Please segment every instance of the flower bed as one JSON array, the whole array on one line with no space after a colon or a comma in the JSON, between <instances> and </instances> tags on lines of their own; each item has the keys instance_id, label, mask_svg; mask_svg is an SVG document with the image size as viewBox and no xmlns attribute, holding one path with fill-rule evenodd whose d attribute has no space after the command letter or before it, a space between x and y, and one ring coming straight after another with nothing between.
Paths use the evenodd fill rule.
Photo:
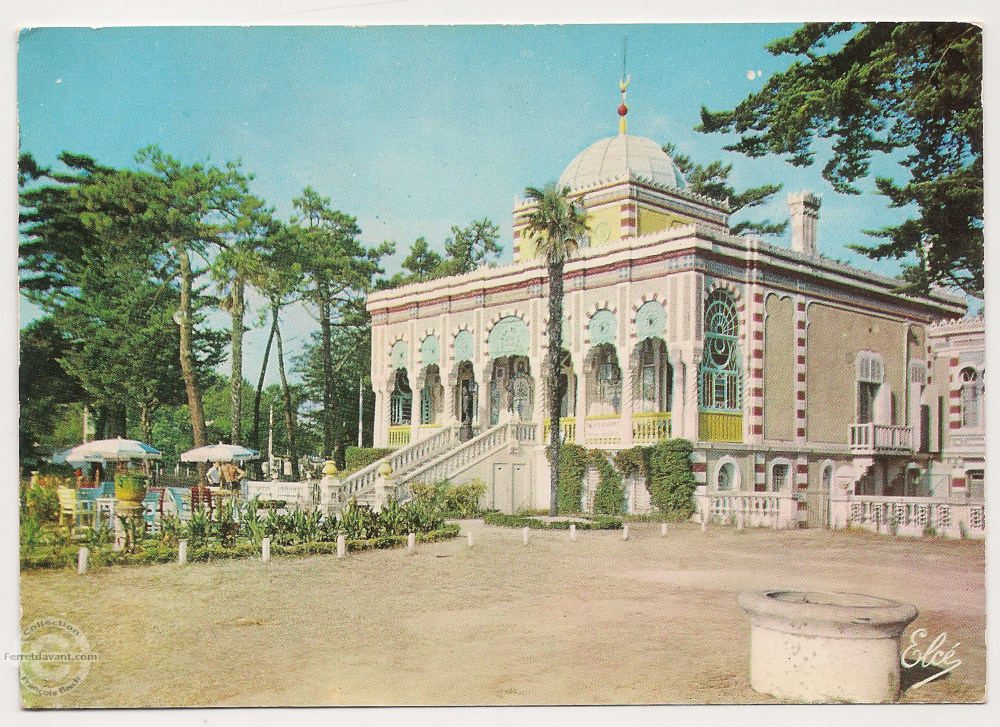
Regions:
<instances>
[{"instance_id":1,"label":"flower bed","mask_svg":"<svg viewBox=\"0 0 1000 727\"><path fill-rule=\"evenodd\" d=\"M107 545L91 551L88 561L90 566L139 565L176 562L178 558L178 548L159 541L146 540L144 546L133 553L114 551ZM22 570L61 568L75 568L79 551L83 544L39 548L31 554L22 550L20 563ZM260 545L244 540L231 547L224 547L218 542L188 549L187 558L189 562L206 562L217 560L260 557ZM270 547L271 557L282 556L333 554L337 553L337 542L313 541L286 545L275 544ZM407 535L384 535L367 539L346 539L347 552L357 552L406 546ZM461 527L454 523L448 523L436 530L416 534L416 541L425 543L436 542L457 537Z\"/></svg>"}]
</instances>

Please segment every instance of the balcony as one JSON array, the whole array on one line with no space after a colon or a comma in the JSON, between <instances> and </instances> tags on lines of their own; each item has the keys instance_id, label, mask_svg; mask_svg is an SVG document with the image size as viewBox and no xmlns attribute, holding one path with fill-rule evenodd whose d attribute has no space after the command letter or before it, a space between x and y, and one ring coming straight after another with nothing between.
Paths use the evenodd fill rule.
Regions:
<instances>
[{"instance_id":1,"label":"balcony","mask_svg":"<svg viewBox=\"0 0 1000 727\"><path fill-rule=\"evenodd\" d=\"M908 453L913 452L912 429L908 427L886 425L871 423L851 425L851 451L856 454Z\"/></svg>"},{"instance_id":2,"label":"balcony","mask_svg":"<svg viewBox=\"0 0 1000 727\"><path fill-rule=\"evenodd\" d=\"M649 444L667 440L671 438L671 412L656 412L654 413L636 413L632 415L632 441L637 444Z\"/></svg>"},{"instance_id":3,"label":"balcony","mask_svg":"<svg viewBox=\"0 0 1000 727\"><path fill-rule=\"evenodd\" d=\"M561 442L566 443L571 443L576 441L576 422L575 417L561 417L560 422ZM546 418L543 423L543 442L548 445L550 433L550 419Z\"/></svg>"}]
</instances>

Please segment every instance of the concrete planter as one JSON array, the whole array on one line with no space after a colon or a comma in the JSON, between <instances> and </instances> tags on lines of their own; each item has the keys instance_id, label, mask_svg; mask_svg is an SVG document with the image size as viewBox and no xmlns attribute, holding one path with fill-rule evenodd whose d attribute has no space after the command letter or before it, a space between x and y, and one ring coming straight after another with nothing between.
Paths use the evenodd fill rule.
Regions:
<instances>
[{"instance_id":1,"label":"concrete planter","mask_svg":"<svg viewBox=\"0 0 1000 727\"><path fill-rule=\"evenodd\" d=\"M792 701L883 703L898 700L900 687L900 637L906 626L916 618L918 610L910 604L859 594L785 591L741 592L737 601L751 618L751 687L757 691Z\"/></svg>"}]
</instances>

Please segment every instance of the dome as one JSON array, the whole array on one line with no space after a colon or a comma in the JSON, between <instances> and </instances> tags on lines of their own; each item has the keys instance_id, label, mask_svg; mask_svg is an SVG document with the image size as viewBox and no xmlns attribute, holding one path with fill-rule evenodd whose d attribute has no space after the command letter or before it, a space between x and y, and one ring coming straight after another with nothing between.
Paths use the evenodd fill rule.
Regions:
<instances>
[{"instance_id":1,"label":"dome","mask_svg":"<svg viewBox=\"0 0 1000 727\"><path fill-rule=\"evenodd\" d=\"M634 179L646 181L665 188L684 189L687 183L678 167L656 142L643 137L621 134L596 142L579 154L567 167L558 180L559 188L569 185L574 190L589 188L601 183L617 180Z\"/></svg>"}]
</instances>

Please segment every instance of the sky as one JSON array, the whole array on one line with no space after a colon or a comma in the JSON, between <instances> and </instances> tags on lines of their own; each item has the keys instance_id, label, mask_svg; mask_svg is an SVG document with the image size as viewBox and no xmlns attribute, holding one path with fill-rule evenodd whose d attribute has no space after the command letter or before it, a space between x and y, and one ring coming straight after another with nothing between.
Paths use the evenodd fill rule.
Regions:
<instances>
[{"instance_id":1,"label":"sky","mask_svg":"<svg viewBox=\"0 0 1000 727\"><path fill-rule=\"evenodd\" d=\"M820 175L821 163L798 169L776 157L753 160L722 149L733 137L695 133L700 107L730 109L792 60L767 54L765 43L791 33L797 23L746 23L742 24L648 24L341 27L40 27L20 32L18 54L19 148L49 166L63 150L90 155L114 167L134 166L135 151L153 143L185 163L238 161L255 177L251 187L286 219L292 212L291 200L309 185L331 200L332 207L357 217L364 244L395 240L398 253L384 263L391 274L416 238L423 236L440 252L452 227L486 217L499 225L504 263L511 260L511 210L525 188L555 180L576 154L594 142L617 133L623 39L627 34L629 133L673 144L697 163L720 159L734 165L730 180L739 189L773 182L785 185L768 205L733 219L787 219L786 193L808 188L823 197L818 234L822 254L889 275L899 271L895 263L874 263L844 247L870 240L862 232L905 219L905 211L891 210L866 179L860 196L839 195ZM291 355L300 351L318 325L305 309L290 310L284 327ZM244 375L255 381L267 336L261 326L245 339ZM22 299L20 325L37 318L38 310ZM876 160L873 171L891 174L898 169L888 160ZM226 328L228 316L218 312L209 324ZM278 379L273 363L267 381ZM788 231L777 244L791 244Z\"/></svg>"}]
</instances>

